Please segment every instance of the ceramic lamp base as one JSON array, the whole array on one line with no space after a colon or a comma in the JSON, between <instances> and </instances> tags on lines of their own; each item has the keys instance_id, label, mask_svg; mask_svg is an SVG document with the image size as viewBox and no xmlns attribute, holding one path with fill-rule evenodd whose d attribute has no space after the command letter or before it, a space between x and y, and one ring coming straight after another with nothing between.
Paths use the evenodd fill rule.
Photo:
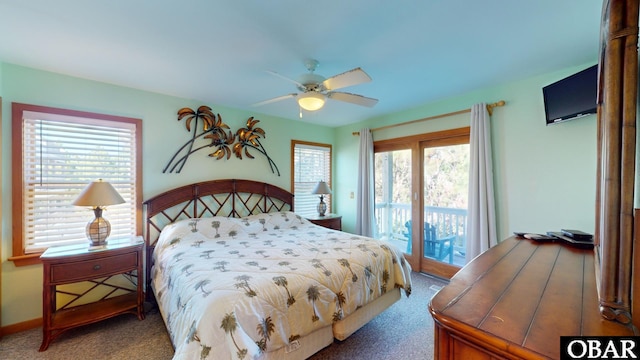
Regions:
<instances>
[{"instance_id":1,"label":"ceramic lamp base","mask_svg":"<svg viewBox=\"0 0 640 360\"><path fill-rule=\"evenodd\" d=\"M90 241L92 247L105 245L107 242L106 240L110 234L111 228L110 223L105 219L101 215L103 210L99 209L95 209L96 218L89 222L86 227L86 234Z\"/></svg>"},{"instance_id":2,"label":"ceramic lamp base","mask_svg":"<svg viewBox=\"0 0 640 360\"><path fill-rule=\"evenodd\" d=\"M326 210L327 210L327 206L324 202L322 198L322 196L317 208L319 216L325 216Z\"/></svg>"}]
</instances>

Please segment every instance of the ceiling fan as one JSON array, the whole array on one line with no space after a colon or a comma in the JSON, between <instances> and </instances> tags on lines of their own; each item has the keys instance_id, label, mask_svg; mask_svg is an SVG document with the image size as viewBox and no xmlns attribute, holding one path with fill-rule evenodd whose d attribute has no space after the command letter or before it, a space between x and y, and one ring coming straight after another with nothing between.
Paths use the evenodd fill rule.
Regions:
<instances>
[{"instance_id":1,"label":"ceiling fan","mask_svg":"<svg viewBox=\"0 0 640 360\"><path fill-rule=\"evenodd\" d=\"M300 108L309 111L314 111L318 110L324 106L326 99L331 99L369 107L373 107L379 100L356 94L334 91L339 89L371 81L372 79L359 67L337 75L327 78L314 73L319 64L317 60L311 59L306 59L305 65L309 72L301 76L297 81L284 76L272 71L267 71L271 74L279 77L295 84L300 93L292 93L263 101L253 104L253 106L259 106L291 98L296 98Z\"/></svg>"}]
</instances>

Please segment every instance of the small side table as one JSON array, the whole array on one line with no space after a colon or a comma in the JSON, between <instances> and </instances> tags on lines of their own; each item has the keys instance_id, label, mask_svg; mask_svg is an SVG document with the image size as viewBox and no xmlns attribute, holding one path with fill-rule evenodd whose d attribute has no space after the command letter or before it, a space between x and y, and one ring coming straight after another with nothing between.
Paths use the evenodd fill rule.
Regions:
<instances>
[{"instance_id":1,"label":"small side table","mask_svg":"<svg viewBox=\"0 0 640 360\"><path fill-rule=\"evenodd\" d=\"M134 313L140 321L144 319L143 264L144 242L140 235L132 238L108 239L108 244L97 249L90 249L88 243L48 248L40 257L43 264L43 340L39 351L47 350L50 342L66 330L106 319L124 313ZM64 291L65 298L72 298L58 308L57 303L58 285L85 282L94 283L89 289L80 293ZM93 295L92 291L99 288L106 289L106 293L102 290L100 299L94 302L75 305L84 302L83 298ZM131 282L131 286L120 285L107 281L115 275L123 275Z\"/></svg>"},{"instance_id":2,"label":"small side table","mask_svg":"<svg viewBox=\"0 0 640 360\"><path fill-rule=\"evenodd\" d=\"M342 229L341 224L341 220L342 216L340 215L330 213L323 216L316 215L312 216L306 216L305 218L311 222L317 225L325 227L331 229L341 231Z\"/></svg>"}]
</instances>

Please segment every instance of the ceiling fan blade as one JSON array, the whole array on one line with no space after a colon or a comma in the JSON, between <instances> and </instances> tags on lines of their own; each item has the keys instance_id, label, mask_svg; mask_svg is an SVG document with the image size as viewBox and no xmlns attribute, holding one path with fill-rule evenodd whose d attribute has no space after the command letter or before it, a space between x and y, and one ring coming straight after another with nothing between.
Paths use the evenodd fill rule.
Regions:
<instances>
[{"instance_id":1,"label":"ceiling fan blade","mask_svg":"<svg viewBox=\"0 0 640 360\"><path fill-rule=\"evenodd\" d=\"M293 93L289 94L281 96L255 103L250 106L252 106L257 107L255 106L260 106L279 101L287 99L296 97L297 95L296 93Z\"/></svg>"},{"instance_id":2,"label":"ceiling fan blade","mask_svg":"<svg viewBox=\"0 0 640 360\"><path fill-rule=\"evenodd\" d=\"M376 105L378 101L377 99L367 97L360 95L343 92L330 92L326 95L332 99L352 103L358 105L369 107L372 107Z\"/></svg>"},{"instance_id":3,"label":"ceiling fan blade","mask_svg":"<svg viewBox=\"0 0 640 360\"><path fill-rule=\"evenodd\" d=\"M325 80L322 83L327 90L334 90L367 82L369 82L373 79L361 69L359 67L337 75L336 75Z\"/></svg>"},{"instance_id":4,"label":"ceiling fan blade","mask_svg":"<svg viewBox=\"0 0 640 360\"><path fill-rule=\"evenodd\" d=\"M273 75L281 78L294 84L300 88L304 88L304 85L297 81L289 78L276 72L272 71L266 71L269 73Z\"/></svg>"}]
</instances>

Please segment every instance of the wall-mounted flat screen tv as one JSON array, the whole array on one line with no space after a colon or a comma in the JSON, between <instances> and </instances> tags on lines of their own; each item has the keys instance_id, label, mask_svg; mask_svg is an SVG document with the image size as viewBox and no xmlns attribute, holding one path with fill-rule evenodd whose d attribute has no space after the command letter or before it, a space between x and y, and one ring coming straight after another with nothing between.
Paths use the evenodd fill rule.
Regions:
<instances>
[{"instance_id":1,"label":"wall-mounted flat screen tv","mask_svg":"<svg viewBox=\"0 0 640 360\"><path fill-rule=\"evenodd\" d=\"M543 87L543 95L547 125L569 120L596 113L598 66L597 64L563 79Z\"/></svg>"}]
</instances>

